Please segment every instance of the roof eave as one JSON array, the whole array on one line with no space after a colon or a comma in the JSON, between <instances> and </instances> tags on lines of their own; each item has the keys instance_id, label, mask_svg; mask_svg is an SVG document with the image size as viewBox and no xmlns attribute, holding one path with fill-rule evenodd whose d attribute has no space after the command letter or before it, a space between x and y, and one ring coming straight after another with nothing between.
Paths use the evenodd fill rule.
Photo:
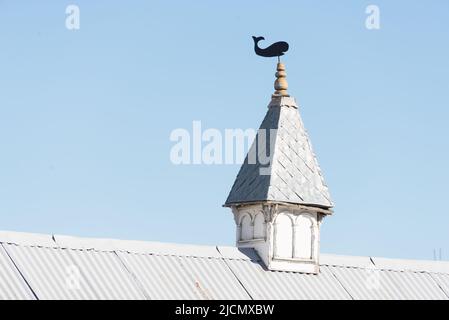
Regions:
<instances>
[{"instance_id":1,"label":"roof eave","mask_svg":"<svg viewBox=\"0 0 449 320\"><path fill-rule=\"evenodd\" d=\"M267 205L272 204L283 205L294 206L301 209L309 210L313 209L313 210L322 214L329 215L333 215L334 211L333 210L333 206L327 206L319 204L299 203L295 203L282 201L264 200L253 200L255 201L232 202L225 203L222 207L237 207L247 205L252 205L263 204Z\"/></svg>"}]
</instances>

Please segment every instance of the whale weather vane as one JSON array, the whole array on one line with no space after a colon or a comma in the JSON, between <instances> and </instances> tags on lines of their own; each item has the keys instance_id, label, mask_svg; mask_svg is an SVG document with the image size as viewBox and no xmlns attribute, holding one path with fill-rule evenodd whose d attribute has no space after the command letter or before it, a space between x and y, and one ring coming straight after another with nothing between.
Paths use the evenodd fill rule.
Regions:
<instances>
[{"instance_id":1,"label":"whale weather vane","mask_svg":"<svg viewBox=\"0 0 449 320\"><path fill-rule=\"evenodd\" d=\"M289 46L287 42L282 41L274 43L264 49L259 47L258 43L262 40L265 40L264 37L257 37L253 36L254 44L254 49L256 54L263 57L278 57L277 70L275 74L276 79L274 85L275 92L271 97L290 97L287 91L288 85L286 78L287 75L284 64L280 62L280 56L282 56L289 50Z\"/></svg>"},{"instance_id":2,"label":"whale weather vane","mask_svg":"<svg viewBox=\"0 0 449 320\"><path fill-rule=\"evenodd\" d=\"M283 56L289 49L289 45L286 41L281 41L274 43L267 47L263 49L259 47L258 43L262 40L266 40L265 39L264 37L257 37L253 36L254 44L254 49L256 54L263 57L278 57L278 63L280 60L280 56Z\"/></svg>"}]
</instances>

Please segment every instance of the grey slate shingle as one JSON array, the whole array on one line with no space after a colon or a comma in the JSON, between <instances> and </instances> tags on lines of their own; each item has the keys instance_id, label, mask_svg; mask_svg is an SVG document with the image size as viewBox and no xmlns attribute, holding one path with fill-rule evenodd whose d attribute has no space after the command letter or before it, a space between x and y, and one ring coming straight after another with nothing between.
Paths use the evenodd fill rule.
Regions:
<instances>
[{"instance_id":1,"label":"grey slate shingle","mask_svg":"<svg viewBox=\"0 0 449 320\"><path fill-rule=\"evenodd\" d=\"M250 149L249 153L257 151L258 156L256 163L249 163L247 156L239 172L225 204L226 206L237 204L265 201L272 201L308 205L315 205L328 208L333 207L328 188L325 182L312 147L311 143L302 121L294 98L286 97L273 97L269 105L267 114L258 130L266 130L266 143L258 143L260 131L256 137ZM274 144L272 158L271 169L261 163L259 156L265 152L269 156L270 148L270 129L275 129L273 143ZM262 167L268 170L268 175L260 175Z\"/></svg>"}]
</instances>

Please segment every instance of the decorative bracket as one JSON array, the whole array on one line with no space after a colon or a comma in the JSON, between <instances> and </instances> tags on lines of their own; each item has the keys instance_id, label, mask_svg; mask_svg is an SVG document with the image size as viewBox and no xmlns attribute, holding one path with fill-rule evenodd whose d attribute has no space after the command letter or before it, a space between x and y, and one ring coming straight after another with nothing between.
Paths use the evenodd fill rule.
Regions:
<instances>
[{"instance_id":1,"label":"decorative bracket","mask_svg":"<svg viewBox=\"0 0 449 320\"><path fill-rule=\"evenodd\" d=\"M278 208L278 204L266 204L268 205L263 205L263 213L265 218L265 222L268 223L274 221L275 218L279 211Z\"/></svg>"}]
</instances>

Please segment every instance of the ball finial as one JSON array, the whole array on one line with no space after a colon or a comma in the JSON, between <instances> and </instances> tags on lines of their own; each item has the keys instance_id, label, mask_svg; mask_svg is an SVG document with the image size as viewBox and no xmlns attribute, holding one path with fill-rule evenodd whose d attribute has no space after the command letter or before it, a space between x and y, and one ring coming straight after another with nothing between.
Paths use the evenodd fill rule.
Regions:
<instances>
[{"instance_id":1,"label":"ball finial","mask_svg":"<svg viewBox=\"0 0 449 320\"><path fill-rule=\"evenodd\" d=\"M273 96L279 97L287 97L290 95L287 93L288 85L286 78L287 74L285 71L285 65L282 63L280 61L277 65L277 70L276 75L275 73L276 79L274 85L274 87L275 91Z\"/></svg>"}]
</instances>

